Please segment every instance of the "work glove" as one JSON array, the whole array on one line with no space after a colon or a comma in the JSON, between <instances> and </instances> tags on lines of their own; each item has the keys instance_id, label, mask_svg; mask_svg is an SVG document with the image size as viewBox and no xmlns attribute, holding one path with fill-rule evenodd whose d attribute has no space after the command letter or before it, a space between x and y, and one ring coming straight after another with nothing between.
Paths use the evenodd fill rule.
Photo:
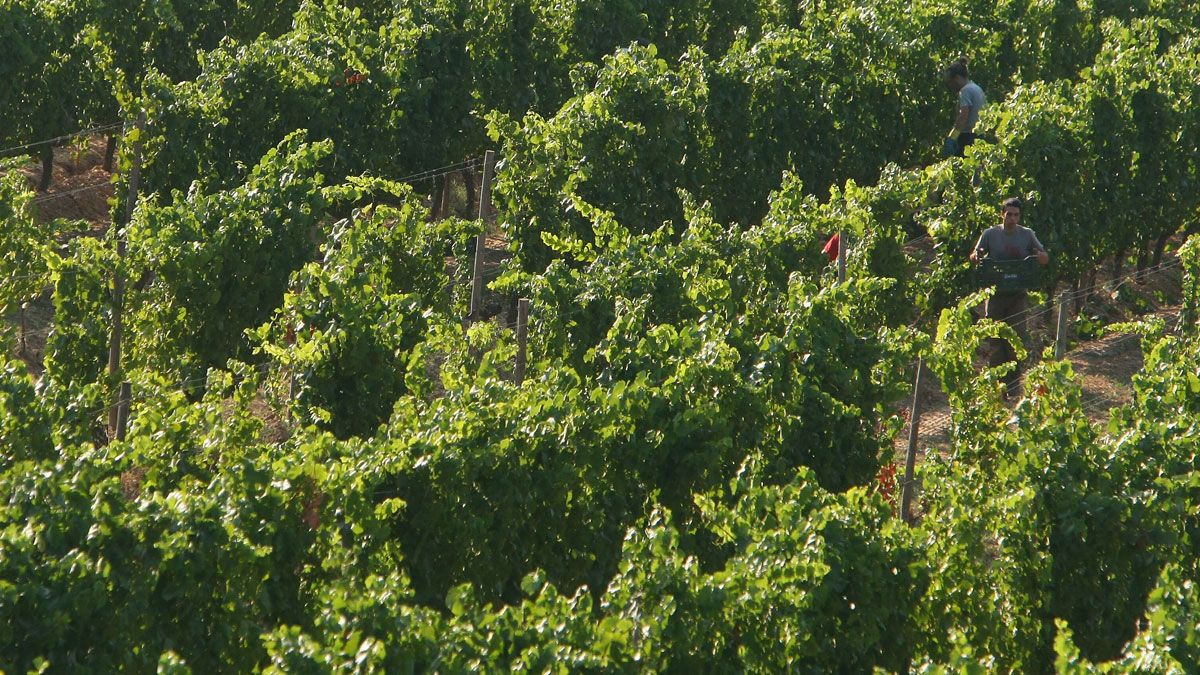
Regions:
<instances>
[{"instance_id":1,"label":"work glove","mask_svg":"<svg viewBox=\"0 0 1200 675\"><path fill-rule=\"evenodd\" d=\"M942 150L943 157L949 157L957 155L959 149L957 140L948 136L944 142Z\"/></svg>"}]
</instances>

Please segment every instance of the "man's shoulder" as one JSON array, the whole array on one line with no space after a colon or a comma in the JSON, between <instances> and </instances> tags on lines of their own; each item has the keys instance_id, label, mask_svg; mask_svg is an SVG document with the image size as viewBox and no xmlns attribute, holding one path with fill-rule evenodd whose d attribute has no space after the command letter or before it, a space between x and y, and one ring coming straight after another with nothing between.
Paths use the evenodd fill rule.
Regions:
<instances>
[{"instance_id":1,"label":"man's shoulder","mask_svg":"<svg viewBox=\"0 0 1200 675\"><path fill-rule=\"evenodd\" d=\"M982 89L977 83L970 81L963 88L961 98L975 102L982 102L984 99L984 93Z\"/></svg>"},{"instance_id":2,"label":"man's shoulder","mask_svg":"<svg viewBox=\"0 0 1200 675\"><path fill-rule=\"evenodd\" d=\"M979 246L989 248L992 246L995 239L1002 234L1003 229L995 226L988 226L982 233L979 240Z\"/></svg>"}]
</instances>

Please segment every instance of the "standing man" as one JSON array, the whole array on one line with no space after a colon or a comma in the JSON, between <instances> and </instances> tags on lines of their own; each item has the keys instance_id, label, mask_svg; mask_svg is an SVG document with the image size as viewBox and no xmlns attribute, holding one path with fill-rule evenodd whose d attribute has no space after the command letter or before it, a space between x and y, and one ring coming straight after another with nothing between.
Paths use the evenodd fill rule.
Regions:
<instances>
[{"instance_id":1,"label":"standing man","mask_svg":"<svg viewBox=\"0 0 1200 675\"><path fill-rule=\"evenodd\" d=\"M985 96L981 87L969 79L968 58L961 56L945 70L945 80L947 87L958 94L958 112L952 129L944 144L943 156L963 156L965 148L976 140L974 130L979 118L979 114L985 103Z\"/></svg>"},{"instance_id":2,"label":"standing man","mask_svg":"<svg viewBox=\"0 0 1200 675\"><path fill-rule=\"evenodd\" d=\"M1023 205L1020 199L1014 197L1005 200L1002 205L1002 225L990 227L982 233L970 256L972 263L978 264L983 257L998 261L1019 261L1034 255L1040 265L1047 265L1050 257L1032 230L1020 225ZM1027 290L998 291L986 302L985 317L1006 323L1015 330L1024 345L1027 340L1027 333L1024 327L1028 302ZM989 366L994 367L1015 360L1016 356L1009 341L998 338L990 338ZM1019 376L1019 367L1006 376L1007 395L1014 395Z\"/></svg>"}]
</instances>

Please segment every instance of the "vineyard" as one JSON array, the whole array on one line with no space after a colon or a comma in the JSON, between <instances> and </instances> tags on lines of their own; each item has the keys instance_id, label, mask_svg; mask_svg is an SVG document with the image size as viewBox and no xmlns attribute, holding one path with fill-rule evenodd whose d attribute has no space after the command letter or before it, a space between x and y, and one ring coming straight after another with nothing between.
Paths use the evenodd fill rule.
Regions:
<instances>
[{"instance_id":1,"label":"vineyard","mask_svg":"<svg viewBox=\"0 0 1200 675\"><path fill-rule=\"evenodd\" d=\"M658 672L1183 673L1200 671L1200 236L1200 5L1189 0L536 0L294 1L0 0L0 451L0 672ZM1021 321L1032 339L976 311L993 290L980 290L968 255L1012 195L1051 256ZM956 101L941 75L961 53L987 94L976 141L961 158L942 156ZM1004 396L1011 365L985 366L987 341L1007 340L1023 360L1019 395ZM1124 393L1095 391L1104 370ZM841 264L821 249L837 232Z\"/></svg>"}]
</instances>

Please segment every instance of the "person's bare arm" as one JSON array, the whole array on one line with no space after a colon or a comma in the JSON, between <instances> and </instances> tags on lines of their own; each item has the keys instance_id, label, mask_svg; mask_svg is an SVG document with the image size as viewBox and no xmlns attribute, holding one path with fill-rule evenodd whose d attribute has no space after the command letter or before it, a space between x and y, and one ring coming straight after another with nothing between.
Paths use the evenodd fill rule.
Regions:
<instances>
[{"instance_id":1,"label":"person's bare arm","mask_svg":"<svg viewBox=\"0 0 1200 675\"><path fill-rule=\"evenodd\" d=\"M1049 258L1048 253L1036 235L1035 233L1033 236L1033 245L1032 247L1037 260L1039 264L1044 266L1048 264Z\"/></svg>"},{"instance_id":2,"label":"person's bare arm","mask_svg":"<svg viewBox=\"0 0 1200 675\"><path fill-rule=\"evenodd\" d=\"M980 261L980 251L986 252L985 241L987 235L986 230L980 236L972 250L969 256L969 260L974 264L978 264Z\"/></svg>"},{"instance_id":3,"label":"person's bare arm","mask_svg":"<svg viewBox=\"0 0 1200 675\"><path fill-rule=\"evenodd\" d=\"M957 117L954 124L954 135L956 136L962 132L966 127L970 112L970 108L966 106L962 106L959 110Z\"/></svg>"}]
</instances>

